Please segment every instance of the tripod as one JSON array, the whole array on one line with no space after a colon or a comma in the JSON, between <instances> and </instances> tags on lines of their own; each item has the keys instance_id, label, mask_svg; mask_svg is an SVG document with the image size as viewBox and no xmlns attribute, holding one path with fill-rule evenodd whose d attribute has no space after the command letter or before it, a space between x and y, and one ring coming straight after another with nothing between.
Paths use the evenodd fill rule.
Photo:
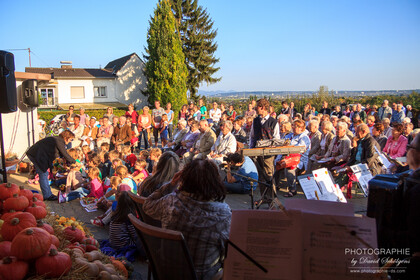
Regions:
<instances>
[{"instance_id":1,"label":"tripod","mask_svg":"<svg viewBox=\"0 0 420 280\"><path fill-rule=\"evenodd\" d=\"M250 195L251 201L251 209L254 209L254 205L257 206L257 210L261 204L261 203L257 205L257 202L254 202L254 183L265 185L267 190L270 185L264 182L251 178L251 177L240 174L231 170L230 169L230 173L235 175L246 179L250 181L251 187ZM278 202L281 204L279 200Z\"/></svg>"}]
</instances>

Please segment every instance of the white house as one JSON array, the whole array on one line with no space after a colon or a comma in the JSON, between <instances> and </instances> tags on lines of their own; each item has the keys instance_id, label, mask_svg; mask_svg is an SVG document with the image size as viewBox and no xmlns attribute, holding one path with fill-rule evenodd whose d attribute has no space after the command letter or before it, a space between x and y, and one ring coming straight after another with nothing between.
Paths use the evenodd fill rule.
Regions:
<instances>
[{"instance_id":1,"label":"white house","mask_svg":"<svg viewBox=\"0 0 420 280\"><path fill-rule=\"evenodd\" d=\"M70 65L64 65L60 68L40 68L28 67L24 70L31 73L52 74L52 79L48 85L38 86L40 94L40 107L49 108L61 107L65 109L71 104L77 106L82 106L86 108L103 108L104 106L123 107L132 102L138 109L147 104L147 99L142 93L146 86L146 79L143 73L144 66L143 62L135 52L110 62L102 69L74 68Z\"/></svg>"}]
</instances>

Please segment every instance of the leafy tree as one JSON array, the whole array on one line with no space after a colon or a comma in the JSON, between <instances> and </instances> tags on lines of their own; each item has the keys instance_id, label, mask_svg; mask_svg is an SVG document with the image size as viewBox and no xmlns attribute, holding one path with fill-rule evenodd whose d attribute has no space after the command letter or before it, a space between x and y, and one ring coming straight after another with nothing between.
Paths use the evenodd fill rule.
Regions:
<instances>
[{"instance_id":1,"label":"leafy tree","mask_svg":"<svg viewBox=\"0 0 420 280\"><path fill-rule=\"evenodd\" d=\"M147 91L146 93L149 97L149 103L153 104L154 101L159 100L163 106L170 101L174 111L178 111L187 101L186 93L187 89L186 84L188 72L184 60L184 55L182 51L182 44L180 39L176 32L176 25L174 16L172 12L169 0L160 0L154 12L154 16L149 21L150 26L148 30L146 54L144 57L146 61L145 66L145 74L147 78Z\"/></svg>"},{"instance_id":2,"label":"leafy tree","mask_svg":"<svg viewBox=\"0 0 420 280\"><path fill-rule=\"evenodd\" d=\"M217 45L215 39L217 31L213 29L213 22L206 9L198 5L198 0L170 0L172 6L172 10L176 19L178 31L182 42L183 50L185 57L185 63L188 70L187 87L190 94L190 98L197 101L198 97L196 94L201 83L213 84L221 80L221 78L215 78L214 74L221 68L214 65L220 60L213 55L217 49Z\"/></svg>"}]
</instances>

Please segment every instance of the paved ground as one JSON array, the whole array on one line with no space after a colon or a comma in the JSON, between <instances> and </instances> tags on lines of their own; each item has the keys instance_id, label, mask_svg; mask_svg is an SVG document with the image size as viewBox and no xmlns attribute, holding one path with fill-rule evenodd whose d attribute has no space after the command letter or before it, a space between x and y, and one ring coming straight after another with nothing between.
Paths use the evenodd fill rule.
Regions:
<instances>
[{"instance_id":1,"label":"paved ground","mask_svg":"<svg viewBox=\"0 0 420 280\"><path fill-rule=\"evenodd\" d=\"M79 200L75 200L64 204L59 204L56 202L46 202L51 211L63 216L70 217L72 216L85 223L87 228L94 234L97 239L108 239L108 233L107 228L100 228L90 224L90 220L103 213L103 211L92 212L90 213L86 212L80 204ZM226 202L230 205L231 209L251 209L251 197L245 194L241 195L233 194L227 194ZM356 193L353 189L353 198L348 200L348 202L353 204L355 209L355 214L366 214L367 200L361 193ZM29 185L27 182L27 174L10 174L8 177L8 181L25 186L25 188L39 191L39 185ZM147 279L147 266L145 262L136 261L134 265L135 269L135 272L130 279ZM297 199L295 198L305 199L304 193L300 191L294 198L284 198L282 194L286 191L282 189L278 194L278 197L281 203L286 199ZM260 198L259 191L255 191L254 202ZM268 209L268 204L263 204L259 209ZM58 190L53 188L52 191L57 196Z\"/></svg>"}]
</instances>

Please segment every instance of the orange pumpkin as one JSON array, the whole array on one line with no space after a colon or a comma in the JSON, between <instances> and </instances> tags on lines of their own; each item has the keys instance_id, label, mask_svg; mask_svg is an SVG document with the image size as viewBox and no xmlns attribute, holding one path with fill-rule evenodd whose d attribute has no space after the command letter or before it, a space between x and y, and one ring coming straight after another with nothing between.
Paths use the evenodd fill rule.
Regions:
<instances>
[{"instance_id":1,"label":"orange pumpkin","mask_svg":"<svg viewBox=\"0 0 420 280\"><path fill-rule=\"evenodd\" d=\"M11 256L11 242L9 241L4 241L0 242L0 259L3 259L4 257Z\"/></svg>"},{"instance_id":2,"label":"orange pumpkin","mask_svg":"<svg viewBox=\"0 0 420 280\"><path fill-rule=\"evenodd\" d=\"M42 219L47 215L47 211L44 207L36 205L37 204L32 204L32 206L28 207L26 210L26 212L28 212L34 215L37 220Z\"/></svg>"},{"instance_id":3,"label":"orange pumpkin","mask_svg":"<svg viewBox=\"0 0 420 280\"><path fill-rule=\"evenodd\" d=\"M43 201L44 200L42 195L38 193L34 193L33 196L34 197L41 201Z\"/></svg>"},{"instance_id":4,"label":"orange pumpkin","mask_svg":"<svg viewBox=\"0 0 420 280\"><path fill-rule=\"evenodd\" d=\"M1 234L4 240L8 241L12 241L15 236L20 232L25 229L29 227L35 227L36 225L36 220L34 216L30 213L24 212L20 213L17 213L5 219L1 229Z\"/></svg>"},{"instance_id":5,"label":"orange pumpkin","mask_svg":"<svg viewBox=\"0 0 420 280\"><path fill-rule=\"evenodd\" d=\"M3 183L1 184L0 185L0 200L6 200L6 199L11 197L15 194L19 194L19 188L16 184L10 183Z\"/></svg>"},{"instance_id":6,"label":"orange pumpkin","mask_svg":"<svg viewBox=\"0 0 420 280\"><path fill-rule=\"evenodd\" d=\"M51 234L54 234L54 230L52 226L47 223L41 222L43 221L38 221L37 223L37 227L42 228Z\"/></svg>"},{"instance_id":7,"label":"orange pumpkin","mask_svg":"<svg viewBox=\"0 0 420 280\"><path fill-rule=\"evenodd\" d=\"M12 210L21 211L28 207L29 205L29 201L27 197L23 196L19 196L18 194L14 194L13 197L6 199L3 205L4 209L7 210Z\"/></svg>"},{"instance_id":8,"label":"orange pumpkin","mask_svg":"<svg viewBox=\"0 0 420 280\"><path fill-rule=\"evenodd\" d=\"M28 272L29 267L27 263L23 261L18 260L16 257L4 257L0 262L0 279L5 280L23 280Z\"/></svg>"},{"instance_id":9,"label":"orange pumpkin","mask_svg":"<svg viewBox=\"0 0 420 280\"><path fill-rule=\"evenodd\" d=\"M45 208L46 208L46 204L42 201L37 198L38 197L33 197L32 199L32 203L37 204L35 205L41 206Z\"/></svg>"},{"instance_id":10,"label":"orange pumpkin","mask_svg":"<svg viewBox=\"0 0 420 280\"><path fill-rule=\"evenodd\" d=\"M82 231L74 226L73 224L72 226L68 227L65 228L63 232L66 239L70 241L71 242L80 242L84 237L84 235Z\"/></svg>"},{"instance_id":11,"label":"orange pumpkin","mask_svg":"<svg viewBox=\"0 0 420 280\"><path fill-rule=\"evenodd\" d=\"M55 235L51 234L50 237L51 235L51 240L52 244L56 246L58 248L60 245L60 241Z\"/></svg>"},{"instance_id":12,"label":"orange pumpkin","mask_svg":"<svg viewBox=\"0 0 420 280\"><path fill-rule=\"evenodd\" d=\"M18 212L14 210L10 210L10 211L3 214L1 218L3 220L5 220L12 216L13 216L18 213L23 213L20 211Z\"/></svg>"},{"instance_id":13,"label":"orange pumpkin","mask_svg":"<svg viewBox=\"0 0 420 280\"><path fill-rule=\"evenodd\" d=\"M44 275L49 278L55 278L60 276L65 275L69 272L72 266L72 262L70 257L67 253L59 252L55 249L51 249L48 254L37 259L35 263L36 271L38 275Z\"/></svg>"},{"instance_id":14,"label":"orange pumpkin","mask_svg":"<svg viewBox=\"0 0 420 280\"><path fill-rule=\"evenodd\" d=\"M33 195L32 191L28 190L29 189L24 189L24 187L22 186L18 187L20 188L20 193L18 193L22 196L23 196L27 197L30 202L33 197Z\"/></svg>"},{"instance_id":15,"label":"orange pumpkin","mask_svg":"<svg viewBox=\"0 0 420 280\"><path fill-rule=\"evenodd\" d=\"M31 227L23 230L16 235L12 242L11 247L11 253L19 259L24 260L30 260L38 258L42 256L47 252L51 245L51 236L48 232L43 229L35 227Z\"/></svg>"}]
</instances>

